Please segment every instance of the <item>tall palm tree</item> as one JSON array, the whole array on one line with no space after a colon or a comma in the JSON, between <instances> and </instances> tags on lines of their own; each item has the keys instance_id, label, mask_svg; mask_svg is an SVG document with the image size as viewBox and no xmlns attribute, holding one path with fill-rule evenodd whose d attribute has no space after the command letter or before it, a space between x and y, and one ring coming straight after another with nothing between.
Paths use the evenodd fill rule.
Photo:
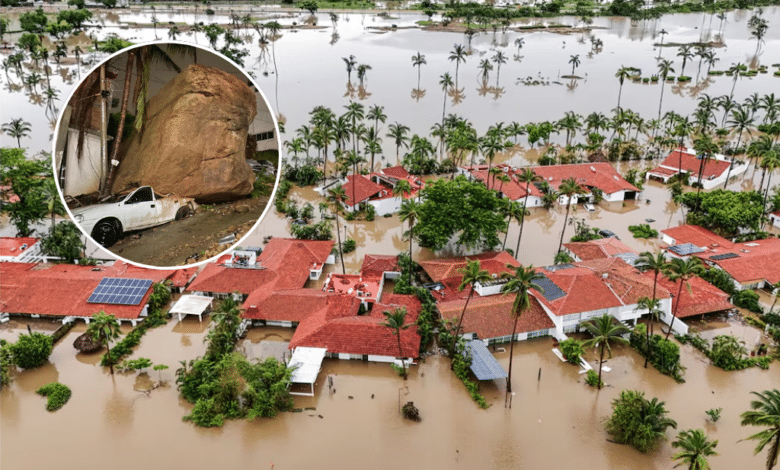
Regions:
<instances>
[{"instance_id":1,"label":"tall palm tree","mask_svg":"<svg viewBox=\"0 0 780 470\"><path fill-rule=\"evenodd\" d=\"M510 355L505 398L505 406L511 408L512 396L512 385L511 380L513 360L513 352L517 323L522 313L530 308L531 302L529 293L533 288L543 294L544 292L543 288L535 282L544 277L536 272L531 264L527 269L521 265L516 267L507 263L507 268L513 270L513 273L503 273L501 277L509 280L501 289L502 295L507 295L511 293L515 294L515 298L512 309L512 314L514 318L513 327L510 337Z\"/></svg>"},{"instance_id":2,"label":"tall palm tree","mask_svg":"<svg viewBox=\"0 0 780 470\"><path fill-rule=\"evenodd\" d=\"M374 121L374 125L373 128L375 136L378 136L379 131L378 126L379 122L386 124L387 116L384 112L384 106L374 105L369 108L366 118L370 121Z\"/></svg>"},{"instance_id":3,"label":"tall palm tree","mask_svg":"<svg viewBox=\"0 0 780 470\"><path fill-rule=\"evenodd\" d=\"M509 226L512 219L514 219L519 223L523 220L525 213L525 209L520 203L506 199L502 199L502 201L506 201L502 208L503 213L507 218L507 228L502 248L502 250L506 249L506 243L508 238ZM507 182L511 180L505 175L500 175L505 177ZM503 186L503 179L501 179Z\"/></svg>"},{"instance_id":4,"label":"tall palm tree","mask_svg":"<svg viewBox=\"0 0 780 470\"><path fill-rule=\"evenodd\" d=\"M661 40L659 48L659 54L658 58L660 59L661 58L661 54L663 49L663 46L664 36L669 33L664 29L663 29L658 32L658 33L661 37Z\"/></svg>"},{"instance_id":5,"label":"tall palm tree","mask_svg":"<svg viewBox=\"0 0 780 470\"><path fill-rule=\"evenodd\" d=\"M754 454L761 452L768 443L769 447L766 463L766 470L772 470L776 464L780 453L780 391L775 389L762 392L750 392L759 398L750 402L750 408L752 409L741 414L741 426L750 425L764 427L765 429L746 438L757 442Z\"/></svg>"},{"instance_id":6,"label":"tall palm tree","mask_svg":"<svg viewBox=\"0 0 780 470\"><path fill-rule=\"evenodd\" d=\"M729 97L733 97L734 92L737 80L742 76L743 72L743 68L745 68L745 65L741 63L734 63L727 71L727 73L731 73L733 76L733 82L731 91Z\"/></svg>"},{"instance_id":7,"label":"tall palm tree","mask_svg":"<svg viewBox=\"0 0 780 470\"><path fill-rule=\"evenodd\" d=\"M562 181L557 190L560 196L564 196L567 198L566 211L563 227L557 252L561 251L563 241L571 205L574 196L584 194L585 190L578 184L574 178L569 178Z\"/></svg>"},{"instance_id":8,"label":"tall palm tree","mask_svg":"<svg viewBox=\"0 0 780 470\"><path fill-rule=\"evenodd\" d=\"M410 286L412 286L412 268L413 262L412 254L414 231L413 233L415 222L420 219L422 205L413 199L407 199L402 202L399 214L399 218L402 223L408 220L409 228L409 252L408 281Z\"/></svg>"},{"instance_id":9,"label":"tall palm tree","mask_svg":"<svg viewBox=\"0 0 780 470\"><path fill-rule=\"evenodd\" d=\"M735 157L740 145L743 132L747 131L748 135L752 135L750 128L753 124L753 119L748 111L742 107L732 110L731 117L728 122L729 129L738 131L738 138L733 158L727 173L727 177L724 183L723 189L726 189L734 162Z\"/></svg>"},{"instance_id":10,"label":"tall palm tree","mask_svg":"<svg viewBox=\"0 0 780 470\"><path fill-rule=\"evenodd\" d=\"M447 72L440 77L439 85L441 86L444 93L444 99L442 117L442 126L444 125L444 121L446 110L446 103L447 95L449 88L453 86L453 82L450 74Z\"/></svg>"},{"instance_id":11,"label":"tall palm tree","mask_svg":"<svg viewBox=\"0 0 780 470\"><path fill-rule=\"evenodd\" d=\"M360 64L357 68L357 74L361 88L362 87L364 86L364 80L365 80L367 76L367 72L372 69L372 66L371 66L367 64Z\"/></svg>"},{"instance_id":12,"label":"tall palm tree","mask_svg":"<svg viewBox=\"0 0 780 470\"><path fill-rule=\"evenodd\" d=\"M451 360L455 356L457 340L469 302L474 292L474 287L475 283L484 283L494 280L487 270L482 269L479 260L467 260L467 264L457 272L464 274L457 291L462 291L468 286L470 286L469 294L467 298L456 328L453 334L453 340L449 351Z\"/></svg>"},{"instance_id":13,"label":"tall palm tree","mask_svg":"<svg viewBox=\"0 0 780 470\"><path fill-rule=\"evenodd\" d=\"M698 429L681 431L678 435L676 440L671 444L673 448L681 449L673 455L671 459L680 461L674 468L678 467L682 465L687 465L689 470L710 470L710 466L707 458L711 456L716 456L719 454L714 450L718 443L718 440L711 441L702 429Z\"/></svg>"},{"instance_id":14,"label":"tall palm tree","mask_svg":"<svg viewBox=\"0 0 780 470\"><path fill-rule=\"evenodd\" d=\"M517 174L518 182L525 183L525 195L523 205L523 211L526 211L528 200L530 193L530 187L531 183L540 179L541 179L533 170L531 167L527 167ZM515 253L515 259L519 259L519 250L524 227L524 215L521 220L519 233Z\"/></svg>"},{"instance_id":15,"label":"tall palm tree","mask_svg":"<svg viewBox=\"0 0 780 470\"><path fill-rule=\"evenodd\" d=\"M353 150L357 153L357 143L358 121L362 121L365 115L364 112L364 106L360 103L350 101L349 105L344 106L347 110L344 116L352 123L351 128L353 135Z\"/></svg>"},{"instance_id":16,"label":"tall palm tree","mask_svg":"<svg viewBox=\"0 0 780 470\"><path fill-rule=\"evenodd\" d=\"M456 63L455 88L458 89L458 81L459 63L465 63L467 54L466 48L459 44L455 44L453 51L450 52L448 59Z\"/></svg>"},{"instance_id":17,"label":"tall palm tree","mask_svg":"<svg viewBox=\"0 0 780 470\"><path fill-rule=\"evenodd\" d=\"M410 129L409 127L397 122L388 126L388 131L386 136L392 138L396 146L397 154L396 164L398 163L400 151L400 147L403 146L408 148L408 143L409 139L407 135Z\"/></svg>"},{"instance_id":18,"label":"tall palm tree","mask_svg":"<svg viewBox=\"0 0 780 470\"><path fill-rule=\"evenodd\" d=\"M681 300L682 289L684 284L689 293L691 292L689 281L692 277L704 274L704 268L699 259L695 257L691 257L687 260L676 258L672 259L668 264L665 273L669 280L673 282L680 282L676 299L676 302L669 328L665 337L667 340L672 330L673 324L677 314Z\"/></svg>"},{"instance_id":19,"label":"tall palm tree","mask_svg":"<svg viewBox=\"0 0 780 470\"><path fill-rule=\"evenodd\" d=\"M493 65L491 63L488 59L483 59L478 67L481 72L482 81L486 83L489 78L489 72L493 69Z\"/></svg>"},{"instance_id":20,"label":"tall palm tree","mask_svg":"<svg viewBox=\"0 0 780 470\"><path fill-rule=\"evenodd\" d=\"M413 67L418 67L418 84L417 88L420 89L421 66L427 63L425 56L419 52L412 56L412 63Z\"/></svg>"},{"instance_id":21,"label":"tall palm tree","mask_svg":"<svg viewBox=\"0 0 780 470\"><path fill-rule=\"evenodd\" d=\"M672 66L672 61L664 59L659 64L658 71L662 85L662 89L659 102L659 107L658 118L660 121L661 116L663 97L666 80L668 75L675 72Z\"/></svg>"},{"instance_id":22,"label":"tall palm tree","mask_svg":"<svg viewBox=\"0 0 780 470\"><path fill-rule=\"evenodd\" d=\"M663 250L655 254L647 251L641 253L637 261L636 266L640 271L645 272L652 271L654 281L653 283L652 300L654 303L657 299L657 283L659 275L666 272L669 268L669 264L664 255ZM651 318L650 332L652 333L653 327Z\"/></svg>"},{"instance_id":23,"label":"tall palm tree","mask_svg":"<svg viewBox=\"0 0 780 470\"><path fill-rule=\"evenodd\" d=\"M392 195L401 197L402 199L407 197L412 194L412 189L411 185L408 180L404 179L400 179L395 185L392 190Z\"/></svg>"},{"instance_id":24,"label":"tall palm tree","mask_svg":"<svg viewBox=\"0 0 780 470\"><path fill-rule=\"evenodd\" d=\"M492 59L496 66L497 75L496 76L496 85L498 88L499 84L500 70L501 65L507 63L507 57L502 51L498 51L493 55Z\"/></svg>"},{"instance_id":25,"label":"tall palm tree","mask_svg":"<svg viewBox=\"0 0 780 470\"><path fill-rule=\"evenodd\" d=\"M618 110L620 108L620 104L622 92L622 88L625 79L630 77L636 73L637 69L633 67L622 66L616 71L615 77L618 78L620 84L619 91L617 106Z\"/></svg>"},{"instance_id":26,"label":"tall palm tree","mask_svg":"<svg viewBox=\"0 0 780 470\"><path fill-rule=\"evenodd\" d=\"M677 56L682 58L681 76L684 75L684 71L686 64L687 60L694 58L694 54L691 50L693 46L691 45L684 45L679 47L678 51Z\"/></svg>"},{"instance_id":27,"label":"tall palm tree","mask_svg":"<svg viewBox=\"0 0 780 470\"><path fill-rule=\"evenodd\" d=\"M571 55L569 60L568 63L572 64L572 71L571 75L574 76L575 70L580 64L581 62L579 58L579 54L575 54L577 55Z\"/></svg>"},{"instance_id":28,"label":"tall palm tree","mask_svg":"<svg viewBox=\"0 0 780 470\"><path fill-rule=\"evenodd\" d=\"M25 121L21 118L16 119L12 119L9 123L4 123L1 130L11 137L17 139L18 148L22 149L21 148L20 139L28 136L31 130L30 123Z\"/></svg>"},{"instance_id":29,"label":"tall palm tree","mask_svg":"<svg viewBox=\"0 0 780 470\"><path fill-rule=\"evenodd\" d=\"M386 321L380 324L391 330L392 334L397 338L399 356L401 360L404 380L408 379L407 370L406 370L401 342L401 331L409 328L411 324L404 323L407 313L406 307L399 307L394 309L391 311L383 311L383 315L385 315Z\"/></svg>"},{"instance_id":30,"label":"tall palm tree","mask_svg":"<svg viewBox=\"0 0 780 470\"><path fill-rule=\"evenodd\" d=\"M605 314L582 324L594 337L582 343L584 347L600 348L599 374L598 377L598 389L600 390L602 386L602 380L601 380L605 348L612 358L611 347L611 343L618 344L624 344L629 342L621 336L629 332L628 328L618 323L614 322L612 315Z\"/></svg>"},{"instance_id":31,"label":"tall palm tree","mask_svg":"<svg viewBox=\"0 0 780 470\"><path fill-rule=\"evenodd\" d=\"M347 197L345 190L342 186L338 186L328 190L328 200L332 205L337 227L337 234L339 250L339 255L341 259L342 270L342 274L345 274L345 265L344 263L342 245L340 235L339 216L338 214L342 203ZM356 205L354 199L352 202Z\"/></svg>"},{"instance_id":32,"label":"tall palm tree","mask_svg":"<svg viewBox=\"0 0 780 470\"><path fill-rule=\"evenodd\" d=\"M107 357L112 359L109 362L110 371L112 375L114 374L113 363L113 358L111 358L110 342L120 336L120 327L119 322L114 315L108 315L102 310L93 316L89 324L86 332L93 340L105 345L107 348Z\"/></svg>"},{"instance_id":33,"label":"tall palm tree","mask_svg":"<svg viewBox=\"0 0 780 470\"><path fill-rule=\"evenodd\" d=\"M702 154L702 158L700 160L700 167L699 169L697 194L699 194L703 185L703 171L705 166L719 149L719 147L709 134L704 133L700 135L698 139L694 140L694 148L697 152Z\"/></svg>"},{"instance_id":34,"label":"tall palm tree","mask_svg":"<svg viewBox=\"0 0 780 470\"><path fill-rule=\"evenodd\" d=\"M343 57L342 60L344 61L348 75L348 82L351 82L351 74L357 65L357 62L354 55L350 55L349 57Z\"/></svg>"}]
</instances>

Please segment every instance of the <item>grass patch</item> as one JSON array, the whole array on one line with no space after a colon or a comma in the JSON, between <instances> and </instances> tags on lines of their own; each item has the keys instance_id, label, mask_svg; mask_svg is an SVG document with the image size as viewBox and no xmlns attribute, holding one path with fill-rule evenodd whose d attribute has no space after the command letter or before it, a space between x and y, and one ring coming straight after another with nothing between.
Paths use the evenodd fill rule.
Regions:
<instances>
[{"instance_id":1,"label":"grass patch","mask_svg":"<svg viewBox=\"0 0 780 470\"><path fill-rule=\"evenodd\" d=\"M650 227L649 224L642 224L638 225L632 225L627 228L632 233L634 238L654 238L658 237L658 231Z\"/></svg>"}]
</instances>

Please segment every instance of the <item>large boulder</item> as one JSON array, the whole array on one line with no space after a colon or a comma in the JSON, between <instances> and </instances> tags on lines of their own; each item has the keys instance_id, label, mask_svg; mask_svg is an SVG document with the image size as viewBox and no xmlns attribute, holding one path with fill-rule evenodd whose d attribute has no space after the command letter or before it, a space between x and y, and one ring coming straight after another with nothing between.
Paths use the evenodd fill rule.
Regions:
<instances>
[{"instance_id":1,"label":"large boulder","mask_svg":"<svg viewBox=\"0 0 780 470\"><path fill-rule=\"evenodd\" d=\"M146 122L142 133L134 132L123 148L124 157L118 169L112 191L119 192L144 185L152 186L155 191L162 194L171 193L186 197L192 197L202 203L234 199L252 193L255 175L246 161L246 146L249 126L257 112L256 96L252 89L235 76L215 68L192 64L179 74L148 101Z\"/></svg>"}]
</instances>

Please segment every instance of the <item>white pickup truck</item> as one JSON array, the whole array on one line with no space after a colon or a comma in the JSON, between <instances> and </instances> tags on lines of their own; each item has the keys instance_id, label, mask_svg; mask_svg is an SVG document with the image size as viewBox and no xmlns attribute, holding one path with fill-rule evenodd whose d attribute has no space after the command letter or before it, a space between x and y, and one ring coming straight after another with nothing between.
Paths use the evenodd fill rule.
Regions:
<instances>
[{"instance_id":1,"label":"white pickup truck","mask_svg":"<svg viewBox=\"0 0 780 470\"><path fill-rule=\"evenodd\" d=\"M106 202L72 210L75 222L98 243L105 247L110 247L120 239L124 232L146 228L185 218L196 211L197 205L192 198L186 198L178 196L161 196L155 193L150 186L144 186L125 194L113 196Z\"/></svg>"}]
</instances>

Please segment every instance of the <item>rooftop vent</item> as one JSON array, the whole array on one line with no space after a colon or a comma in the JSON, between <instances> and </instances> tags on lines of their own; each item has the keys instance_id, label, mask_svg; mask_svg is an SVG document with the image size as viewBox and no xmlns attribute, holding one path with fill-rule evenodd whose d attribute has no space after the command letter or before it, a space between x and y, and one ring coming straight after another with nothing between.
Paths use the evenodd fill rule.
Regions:
<instances>
[{"instance_id":1,"label":"rooftop vent","mask_svg":"<svg viewBox=\"0 0 780 470\"><path fill-rule=\"evenodd\" d=\"M595 173L596 171L596 169L592 166L589 167L591 171Z\"/></svg>"},{"instance_id":2,"label":"rooftop vent","mask_svg":"<svg viewBox=\"0 0 780 470\"><path fill-rule=\"evenodd\" d=\"M25 250L28 246L29 245L25 243L21 245L21 250Z\"/></svg>"}]
</instances>

